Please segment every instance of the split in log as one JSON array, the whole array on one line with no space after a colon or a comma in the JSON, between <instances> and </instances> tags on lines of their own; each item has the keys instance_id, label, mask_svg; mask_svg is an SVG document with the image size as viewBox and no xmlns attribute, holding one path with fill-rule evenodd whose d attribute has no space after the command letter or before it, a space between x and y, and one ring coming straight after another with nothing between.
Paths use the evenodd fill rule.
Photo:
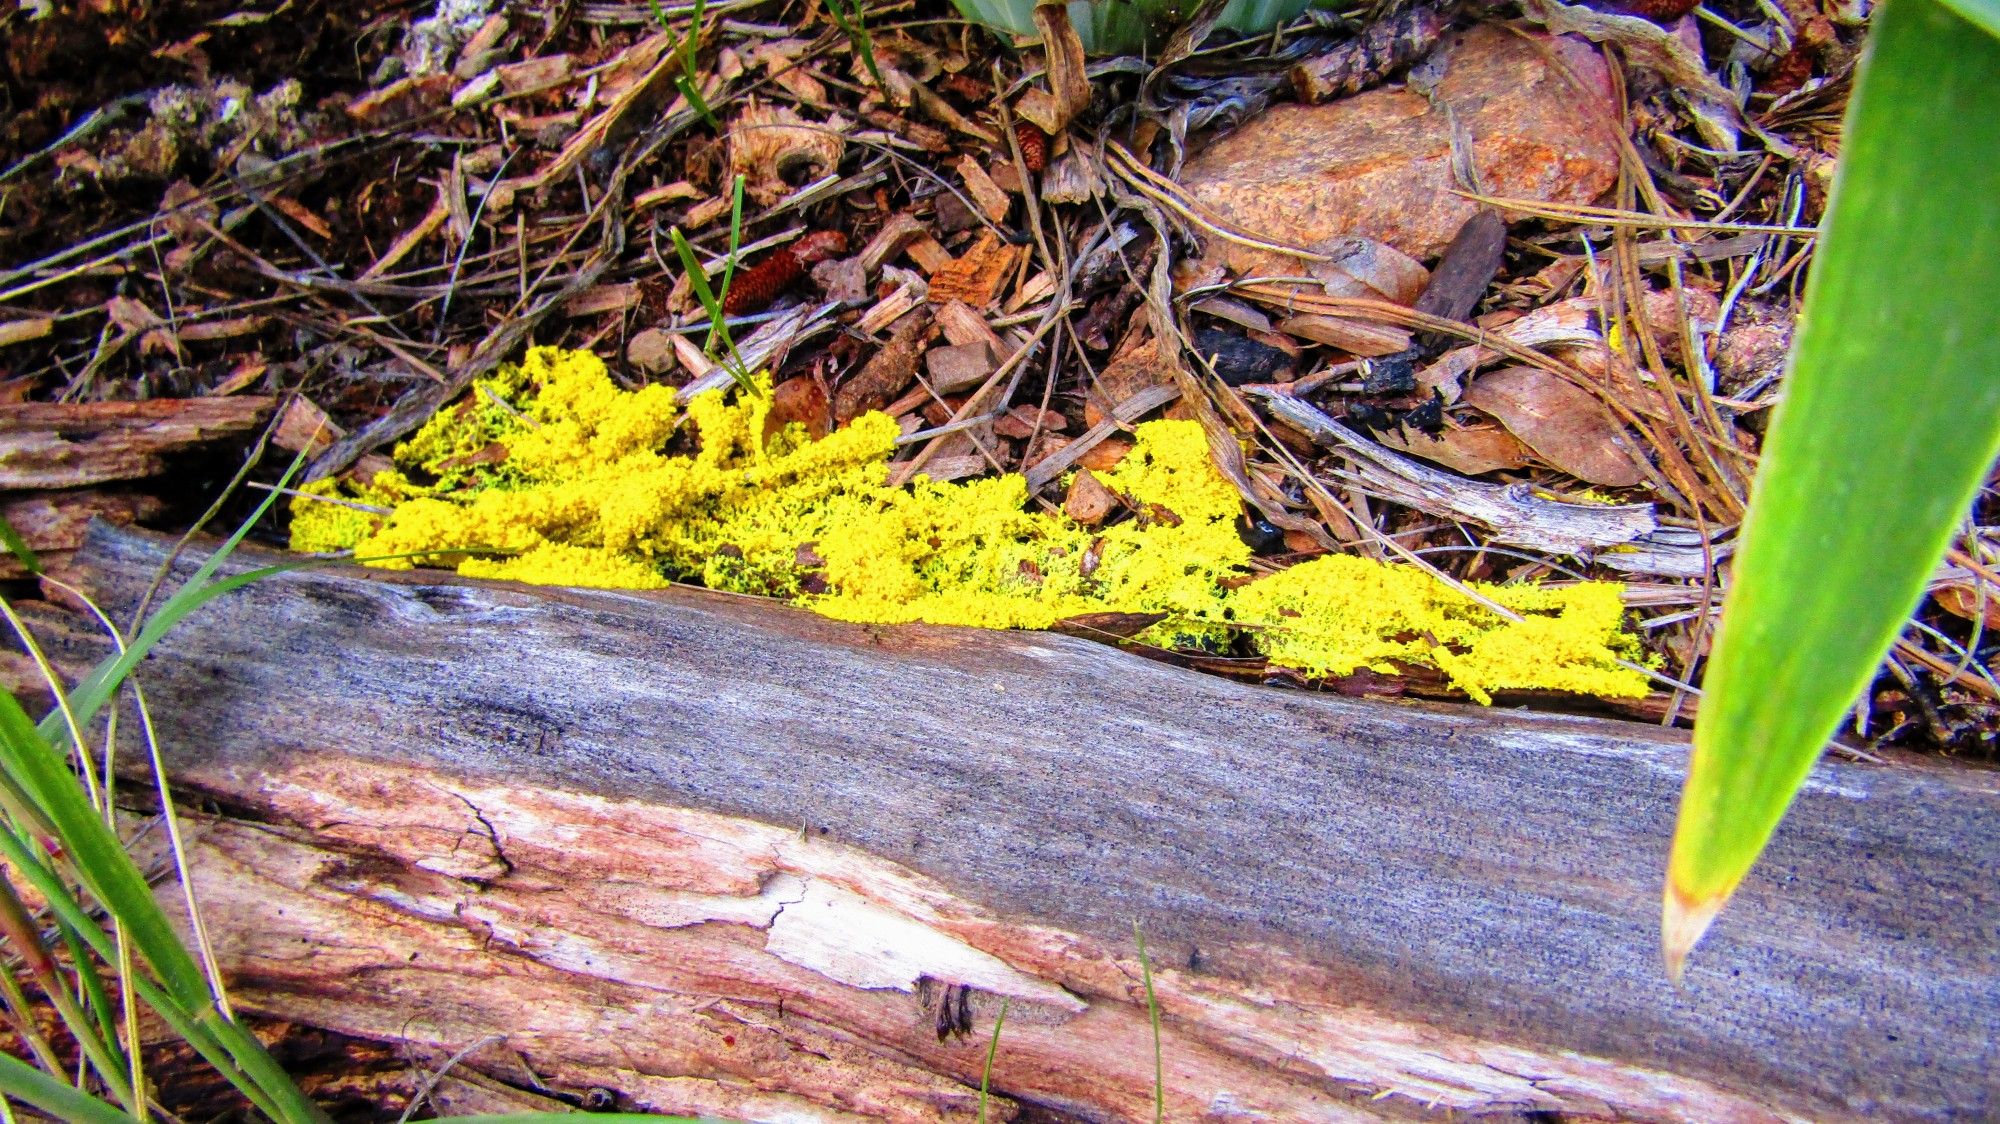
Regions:
<instances>
[{"instance_id":1,"label":"split in log","mask_svg":"<svg viewBox=\"0 0 2000 1124\"><path fill-rule=\"evenodd\" d=\"M641 594L510 587L436 575L322 570L279 575L219 599L186 622L141 669L176 784L195 796L193 876L238 1006L349 1033L451 1051L500 1035L464 1063L483 1077L528 1090L617 1089L622 1107L760 1119L969 1121L993 1018L1008 1006L993 1076L997 1120L1125 1120L1151 1117L1154 1051L1132 927L1144 926L1161 1007L1167 1119L1327 1121L1464 1116L1690 1121L1991 1119L2000 1114L2000 785L1993 774L1930 764L1820 764L1765 858L1674 988L1660 969L1656 935L1661 868L1685 760L1681 736L1641 726L1529 713L1385 703L1241 686L1058 635L849 626L772 604L687 589ZM98 526L77 559L120 620L164 557L159 540ZM72 664L102 651L84 629L44 613L45 639Z\"/></svg>"}]
</instances>

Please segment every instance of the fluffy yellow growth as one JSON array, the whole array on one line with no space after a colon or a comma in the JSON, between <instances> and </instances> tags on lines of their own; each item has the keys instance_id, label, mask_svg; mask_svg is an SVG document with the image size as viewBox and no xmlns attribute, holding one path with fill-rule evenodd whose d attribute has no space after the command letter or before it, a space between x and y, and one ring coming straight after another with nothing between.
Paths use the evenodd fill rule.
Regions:
<instances>
[{"instance_id":1,"label":"fluffy yellow growth","mask_svg":"<svg viewBox=\"0 0 2000 1124\"><path fill-rule=\"evenodd\" d=\"M1235 643L1313 676L1431 665L1483 703L1495 688L1542 688L1627 697L1645 693L1644 677L1616 662L1639 657L1636 644L1622 630L1618 585L1482 586L1478 592L1526 618L1514 624L1419 571L1345 556L1327 556L1246 583L1250 552L1233 527L1240 508L1234 488L1213 469L1199 425L1165 420L1138 427L1135 450L1103 480L1135 514L1097 531L1030 510L1020 476L888 488L887 462L899 430L892 418L871 413L816 443L795 429L767 435L769 396L701 395L681 411L667 387L621 390L592 354L541 347L478 385L466 403L442 412L396 451L397 468L361 485L322 482L308 491L390 510L386 516L306 498L293 501L293 549L415 556L478 577L614 588L649 588L694 579L713 588L785 598L837 619L883 623L916 621L995 628L1042 628L1083 613L1165 613L1142 641L1228 652ZM409 557L374 564L409 567Z\"/></svg>"}]
</instances>

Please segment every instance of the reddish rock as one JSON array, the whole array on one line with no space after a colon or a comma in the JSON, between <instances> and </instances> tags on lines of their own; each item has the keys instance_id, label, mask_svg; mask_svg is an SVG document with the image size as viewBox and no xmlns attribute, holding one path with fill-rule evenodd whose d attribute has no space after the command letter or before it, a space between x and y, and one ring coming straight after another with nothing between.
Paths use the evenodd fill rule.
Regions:
<instances>
[{"instance_id":1,"label":"reddish rock","mask_svg":"<svg viewBox=\"0 0 2000 1124\"><path fill-rule=\"evenodd\" d=\"M1478 206L1453 193L1452 129L1446 113L1418 92L1387 86L1326 105L1278 105L1213 143L1188 163L1181 182L1211 216L1254 236L1302 247L1325 246L1350 235L1378 239L1422 261L1437 258ZM1434 98L1455 116L1461 137L1468 137L1481 188L1491 195L1578 204L1594 202L1614 184L1618 165L1617 126L1606 67L1593 46L1572 38L1529 37L1482 24L1443 49L1451 52ZM1210 258L1240 274L1297 275L1306 272L1303 260L1210 239ZM1560 60L1578 81L1565 77L1551 60Z\"/></svg>"}]
</instances>

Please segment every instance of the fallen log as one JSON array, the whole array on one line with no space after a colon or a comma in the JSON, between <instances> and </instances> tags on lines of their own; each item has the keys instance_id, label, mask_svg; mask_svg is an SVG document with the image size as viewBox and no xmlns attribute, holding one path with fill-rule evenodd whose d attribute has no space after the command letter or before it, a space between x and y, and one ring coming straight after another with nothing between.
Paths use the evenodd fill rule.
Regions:
<instances>
[{"instance_id":1,"label":"fallen log","mask_svg":"<svg viewBox=\"0 0 2000 1124\"><path fill-rule=\"evenodd\" d=\"M452 1054L480 1078L568 1101L759 1120L971 1120L988 1042L1005 1007L992 1074L994 1120L1136 1120L1153 1114L1154 1046L1134 926L1143 928L1160 1013L1165 1119L1367 1120L1385 1117L1690 1121L1989 1119L2000 1113L2000 786L1994 773L1934 763L1821 764L1764 860L1674 987L1659 968L1656 932L1660 871L1684 762L1684 738L1652 727L1535 713L1388 703L1242 686L1059 635L849 626L759 601L681 589L649 595L504 586L436 574L326 569L278 575L220 599L183 623L139 673L192 825L194 879L238 1007ZM77 560L114 616L129 610L166 555L159 539L98 525ZM102 645L45 614L46 641L73 662Z\"/></svg>"}]
</instances>

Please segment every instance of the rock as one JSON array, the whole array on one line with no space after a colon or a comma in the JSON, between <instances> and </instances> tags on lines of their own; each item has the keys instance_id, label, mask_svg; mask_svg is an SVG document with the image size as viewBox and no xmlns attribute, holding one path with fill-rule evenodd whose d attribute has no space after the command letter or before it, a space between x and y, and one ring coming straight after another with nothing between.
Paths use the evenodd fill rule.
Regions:
<instances>
[{"instance_id":1,"label":"rock","mask_svg":"<svg viewBox=\"0 0 2000 1124\"><path fill-rule=\"evenodd\" d=\"M1255 236L1305 248L1356 235L1377 239L1421 261L1438 257L1479 205L1454 193L1452 118L1461 137L1470 137L1471 160L1486 195L1580 204L1593 202L1615 183L1618 164L1617 125L1606 66L1593 47L1574 38L1529 37L1482 24L1441 49L1451 52L1434 96L1450 115L1417 92L1386 87L1320 106L1289 104L1273 107L1207 147L1187 164L1181 183L1209 216ZM1305 271L1301 259L1210 238L1207 264L1224 265L1240 275L1295 276ZM1550 63L1553 56L1580 80L1574 83Z\"/></svg>"},{"instance_id":2,"label":"rock","mask_svg":"<svg viewBox=\"0 0 2000 1124\"><path fill-rule=\"evenodd\" d=\"M671 369L675 363L675 351L671 334L658 328L647 328L633 335L627 344L627 359L634 367L647 374L659 374Z\"/></svg>"}]
</instances>

